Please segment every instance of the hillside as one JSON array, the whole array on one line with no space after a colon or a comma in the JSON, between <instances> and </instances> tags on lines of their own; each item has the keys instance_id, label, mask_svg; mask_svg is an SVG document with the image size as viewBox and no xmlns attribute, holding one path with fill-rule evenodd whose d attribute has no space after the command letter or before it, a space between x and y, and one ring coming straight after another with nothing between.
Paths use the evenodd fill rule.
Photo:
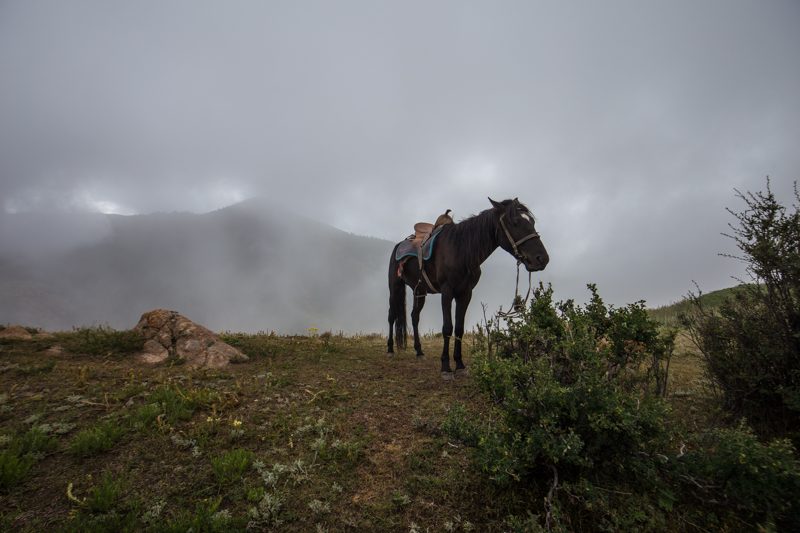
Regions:
<instances>
[{"instance_id":1,"label":"hillside","mask_svg":"<svg viewBox=\"0 0 800 533\"><path fill-rule=\"evenodd\" d=\"M373 331L383 328L386 303L385 267L392 242L354 235L292 213L263 200L252 200L206 214L171 213L130 216L106 215L59 216L41 219L31 215L4 215L4 231L0 233L0 323L24 323L52 329L103 323L119 328L131 328L142 312L157 307L174 308L214 329L302 331L313 326L334 330Z\"/></svg>"},{"instance_id":2,"label":"hillside","mask_svg":"<svg viewBox=\"0 0 800 533\"><path fill-rule=\"evenodd\" d=\"M680 301L672 304L651 309L648 312L651 318L667 326L679 326L679 318L682 313L686 313L690 308L690 302L685 298ZM740 285L701 294L700 299L703 306L710 310L716 309L726 300L742 290L747 285Z\"/></svg>"}]
</instances>

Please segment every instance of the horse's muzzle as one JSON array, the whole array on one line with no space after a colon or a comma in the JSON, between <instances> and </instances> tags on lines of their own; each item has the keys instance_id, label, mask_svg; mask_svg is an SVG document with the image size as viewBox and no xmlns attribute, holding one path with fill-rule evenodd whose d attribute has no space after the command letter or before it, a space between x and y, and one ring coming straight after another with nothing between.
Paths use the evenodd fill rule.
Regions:
<instances>
[{"instance_id":1,"label":"horse's muzzle","mask_svg":"<svg viewBox=\"0 0 800 533\"><path fill-rule=\"evenodd\" d=\"M549 262L549 257L546 253L543 255L537 255L533 261L524 261L524 264L528 272L535 272L544 270Z\"/></svg>"}]
</instances>

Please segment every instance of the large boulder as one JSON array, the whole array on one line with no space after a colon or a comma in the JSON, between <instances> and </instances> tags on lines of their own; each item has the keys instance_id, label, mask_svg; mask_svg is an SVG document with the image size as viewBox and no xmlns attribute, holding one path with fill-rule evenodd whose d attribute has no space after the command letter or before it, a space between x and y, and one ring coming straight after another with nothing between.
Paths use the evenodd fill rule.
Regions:
<instances>
[{"instance_id":1,"label":"large boulder","mask_svg":"<svg viewBox=\"0 0 800 533\"><path fill-rule=\"evenodd\" d=\"M232 362L241 362L249 359L242 352L220 340L217 335L206 328L193 322L175 311L160 309L156 309L143 314L140 320L134 329L142 334L145 339L144 348L141 358L147 363L160 363L172 357L192 367L221 368Z\"/></svg>"}]
</instances>

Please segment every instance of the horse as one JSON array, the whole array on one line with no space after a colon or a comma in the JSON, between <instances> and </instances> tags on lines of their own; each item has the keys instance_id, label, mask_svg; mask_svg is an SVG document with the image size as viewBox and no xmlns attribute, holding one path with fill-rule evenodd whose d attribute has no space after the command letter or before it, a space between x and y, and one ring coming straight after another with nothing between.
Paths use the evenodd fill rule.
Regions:
<instances>
[{"instance_id":1,"label":"horse","mask_svg":"<svg viewBox=\"0 0 800 533\"><path fill-rule=\"evenodd\" d=\"M451 379L453 375L450 364L449 348L451 335L455 332L453 353L457 372L466 369L462 359L462 340L465 316L473 291L481 276L480 265L499 247L513 256L530 272L543 271L550 259L535 226L535 220L529 209L516 198L497 202L489 198L492 208L454 224L446 224L440 228L431 257L423 263L422 272L416 259L397 262L396 252L402 241L393 248L389 263L389 334L387 346L388 355L394 355L394 336L399 348L405 348L407 343L406 302L406 285L413 290L413 308L411 314L416 357L424 356L418 332L419 317L428 294L440 293L443 318L442 334L444 342L441 358L442 378ZM452 318L452 301L456 303L454 329Z\"/></svg>"}]
</instances>

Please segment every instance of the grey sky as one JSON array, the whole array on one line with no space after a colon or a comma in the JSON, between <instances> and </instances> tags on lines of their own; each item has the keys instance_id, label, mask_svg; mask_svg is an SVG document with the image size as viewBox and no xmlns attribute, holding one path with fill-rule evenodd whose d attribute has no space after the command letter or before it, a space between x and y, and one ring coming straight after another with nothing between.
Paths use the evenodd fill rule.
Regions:
<instances>
[{"instance_id":1,"label":"grey sky","mask_svg":"<svg viewBox=\"0 0 800 533\"><path fill-rule=\"evenodd\" d=\"M727 1L679 2L196 2L0 2L0 207L7 212L94 209L127 213L185 210L202 212L257 195L300 206L305 214L352 232L399 241L416 220L431 219L449 207L459 219L489 207L486 198L518 197L533 209L552 260L542 279L553 282L559 296L583 299L585 282L596 281L602 294L616 304L643 298L656 305L684 295L694 278L707 290L726 286L740 267L715 255L731 247L719 234L729 219L723 207L737 207L732 188L758 190L770 174L775 190L786 199L800 166L800 2ZM499 254L490 260L506 266L513 290L513 259Z\"/></svg>"}]
</instances>

